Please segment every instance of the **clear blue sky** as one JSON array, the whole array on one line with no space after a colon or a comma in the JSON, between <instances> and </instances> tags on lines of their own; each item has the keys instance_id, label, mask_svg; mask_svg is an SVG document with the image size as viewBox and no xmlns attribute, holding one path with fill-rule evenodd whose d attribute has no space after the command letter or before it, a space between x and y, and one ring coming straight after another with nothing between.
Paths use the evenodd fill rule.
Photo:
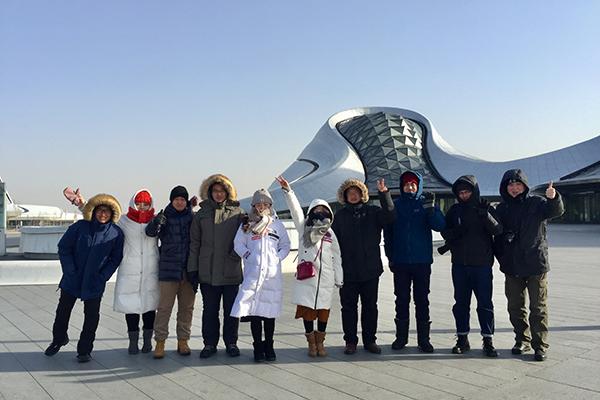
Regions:
<instances>
[{"instance_id":1,"label":"clear blue sky","mask_svg":"<svg viewBox=\"0 0 600 400\"><path fill-rule=\"evenodd\" d=\"M290 164L331 114L357 106L390 106L416 110L429 118L443 137L457 149L485 159L502 160L538 154L600 135L600 2L593 1L370 1L95 1L37 1L3 0L0 4L0 173L17 202L66 206L60 191L65 185L80 186L85 193L111 192L125 203L138 187L149 187L162 207L172 186L183 183L194 194L205 177L218 171L230 176L243 197L266 185Z\"/></svg>"}]
</instances>

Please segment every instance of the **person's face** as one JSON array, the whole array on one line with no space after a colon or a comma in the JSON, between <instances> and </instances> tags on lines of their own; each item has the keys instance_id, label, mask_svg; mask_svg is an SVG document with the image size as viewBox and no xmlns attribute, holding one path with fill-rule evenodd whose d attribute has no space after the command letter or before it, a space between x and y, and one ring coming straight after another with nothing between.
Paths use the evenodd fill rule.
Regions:
<instances>
[{"instance_id":1,"label":"person's face","mask_svg":"<svg viewBox=\"0 0 600 400\"><path fill-rule=\"evenodd\" d=\"M269 203L262 203L262 202L254 205L255 208L258 214L261 215L266 210L270 210L271 206Z\"/></svg>"},{"instance_id":2,"label":"person's face","mask_svg":"<svg viewBox=\"0 0 600 400\"><path fill-rule=\"evenodd\" d=\"M330 218L330 214L328 208L322 205L318 205L312 209L312 213L315 214L319 214L323 215L327 218Z\"/></svg>"},{"instance_id":3,"label":"person's face","mask_svg":"<svg viewBox=\"0 0 600 400\"><path fill-rule=\"evenodd\" d=\"M147 211L150 209L151 205L148 203L141 202L139 203L135 203L136 209L139 211Z\"/></svg>"},{"instance_id":4,"label":"person's face","mask_svg":"<svg viewBox=\"0 0 600 400\"><path fill-rule=\"evenodd\" d=\"M357 188L353 186L346 190L346 199L349 204L358 204L362 199L362 195L361 191Z\"/></svg>"},{"instance_id":5,"label":"person's face","mask_svg":"<svg viewBox=\"0 0 600 400\"><path fill-rule=\"evenodd\" d=\"M172 204L176 211L180 212L184 210L186 208L187 204L187 200L183 197L179 196L180 197L177 197L172 200Z\"/></svg>"},{"instance_id":6,"label":"person's face","mask_svg":"<svg viewBox=\"0 0 600 400\"><path fill-rule=\"evenodd\" d=\"M102 224L109 222L112 217L112 210L107 206L102 205L97 207L96 208L95 213L94 215L97 221L101 223Z\"/></svg>"},{"instance_id":7,"label":"person's face","mask_svg":"<svg viewBox=\"0 0 600 400\"><path fill-rule=\"evenodd\" d=\"M511 197L515 198L521 194L525 191L525 187L523 183L519 182L511 182L513 183L509 183L507 187L507 191Z\"/></svg>"},{"instance_id":8,"label":"person's face","mask_svg":"<svg viewBox=\"0 0 600 400\"><path fill-rule=\"evenodd\" d=\"M418 189L418 187L417 183L413 181L408 181L410 182L406 182L403 186L403 191L406 193L416 193Z\"/></svg>"},{"instance_id":9,"label":"person's face","mask_svg":"<svg viewBox=\"0 0 600 400\"><path fill-rule=\"evenodd\" d=\"M223 203L227 198L227 193L223 185L219 184L214 184L211 189L211 195L213 200L217 203Z\"/></svg>"},{"instance_id":10,"label":"person's face","mask_svg":"<svg viewBox=\"0 0 600 400\"><path fill-rule=\"evenodd\" d=\"M461 202L465 202L469 200L472 195L472 191L471 190L463 189L465 190L460 190L458 193L458 198L459 198Z\"/></svg>"}]
</instances>

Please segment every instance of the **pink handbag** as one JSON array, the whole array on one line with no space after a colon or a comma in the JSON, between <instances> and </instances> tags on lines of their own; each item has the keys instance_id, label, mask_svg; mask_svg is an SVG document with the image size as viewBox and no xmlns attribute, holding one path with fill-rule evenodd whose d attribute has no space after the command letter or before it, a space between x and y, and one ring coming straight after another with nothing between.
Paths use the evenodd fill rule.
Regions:
<instances>
[{"instance_id":1,"label":"pink handbag","mask_svg":"<svg viewBox=\"0 0 600 400\"><path fill-rule=\"evenodd\" d=\"M297 280L303 280L311 278L316 275L316 268L314 262L319 256L322 250L323 240L321 240L321 245L313 262L309 261L302 260L297 266L296 277Z\"/></svg>"}]
</instances>

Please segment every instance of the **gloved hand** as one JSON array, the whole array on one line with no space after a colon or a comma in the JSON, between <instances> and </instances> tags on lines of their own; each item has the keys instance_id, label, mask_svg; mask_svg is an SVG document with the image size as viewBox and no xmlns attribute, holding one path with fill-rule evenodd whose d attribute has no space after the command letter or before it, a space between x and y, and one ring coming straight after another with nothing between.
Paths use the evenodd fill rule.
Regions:
<instances>
[{"instance_id":1,"label":"gloved hand","mask_svg":"<svg viewBox=\"0 0 600 400\"><path fill-rule=\"evenodd\" d=\"M199 276L197 271L192 271L194 272L186 272L187 279L190 283L195 293L197 293L199 284Z\"/></svg>"},{"instance_id":2,"label":"gloved hand","mask_svg":"<svg viewBox=\"0 0 600 400\"><path fill-rule=\"evenodd\" d=\"M422 197L422 203L424 208L427 209L431 209L434 207L435 199L435 194L432 192L423 192Z\"/></svg>"},{"instance_id":3,"label":"gloved hand","mask_svg":"<svg viewBox=\"0 0 600 400\"><path fill-rule=\"evenodd\" d=\"M164 226L167 222L167 218L164 214L164 210L161 210L155 217L154 219L159 227L160 227Z\"/></svg>"},{"instance_id":4,"label":"gloved hand","mask_svg":"<svg viewBox=\"0 0 600 400\"><path fill-rule=\"evenodd\" d=\"M487 216L488 213L489 203L486 199L482 198L481 198L479 202L476 206L477 215L482 218Z\"/></svg>"}]
</instances>

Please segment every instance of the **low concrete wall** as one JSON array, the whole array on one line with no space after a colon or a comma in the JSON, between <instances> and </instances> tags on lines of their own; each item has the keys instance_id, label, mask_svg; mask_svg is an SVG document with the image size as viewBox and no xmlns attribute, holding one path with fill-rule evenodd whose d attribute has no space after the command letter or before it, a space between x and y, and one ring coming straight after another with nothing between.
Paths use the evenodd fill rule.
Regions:
<instances>
[{"instance_id":1,"label":"low concrete wall","mask_svg":"<svg viewBox=\"0 0 600 400\"><path fill-rule=\"evenodd\" d=\"M48 227L25 227L21 228L20 247L19 252L23 254L24 257L34 259L58 259L57 253L58 251L57 247L58 243L68 227L66 226L50 226Z\"/></svg>"}]
</instances>

